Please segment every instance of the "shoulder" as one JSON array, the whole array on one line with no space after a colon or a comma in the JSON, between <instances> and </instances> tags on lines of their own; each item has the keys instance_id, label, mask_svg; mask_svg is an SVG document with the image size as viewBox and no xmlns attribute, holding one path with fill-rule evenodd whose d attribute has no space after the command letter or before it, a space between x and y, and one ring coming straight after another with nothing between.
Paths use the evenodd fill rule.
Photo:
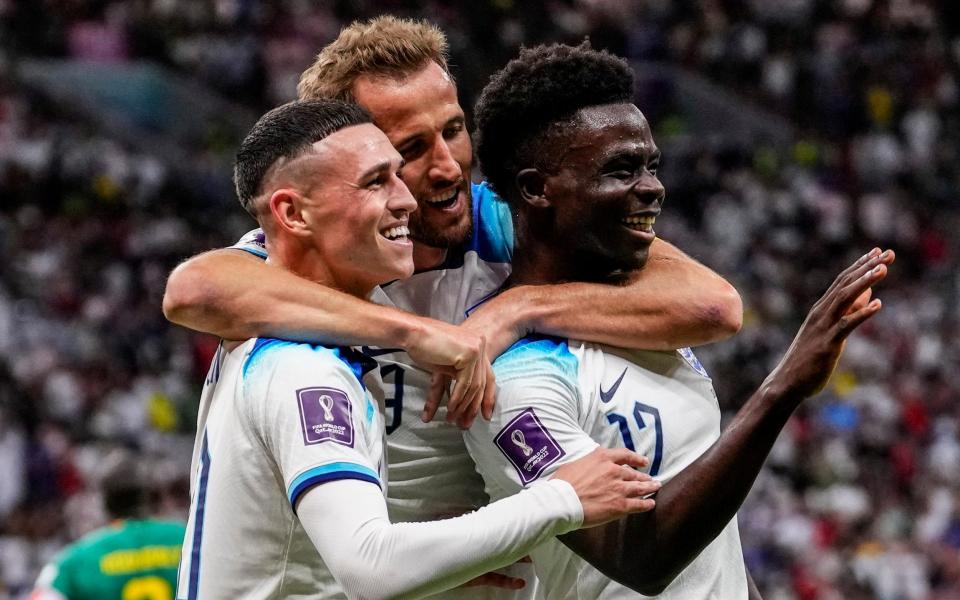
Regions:
<instances>
[{"instance_id":1,"label":"shoulder","mask_svg":"<svg viewBox=\"0 0 960 600\"><path fill-rule=\"evenodd\" d=\"M363 374L375 366L375 362L350 348L315 344L270 338L259 338L253 340L244 359L242 374L244 379L264 376L270 374L282 374L287 375L299 372L308 372L312 374L335 374L354 380L360 385Z\"/></svg>"},{"instance_id":2,"label":"shoulder","mask_svg":"<svg viewBox=\"0 0 960 600\"><path fill-rule=\"evenodd\" d=\"M573 382L577 381L579 370L579 358L570 351L568 340L544 335L532 335L521 339L496 359L493 365L498 382L506 382L521 378L528 378L532 376L545 376Z\"/></svg>"}]
</instances>

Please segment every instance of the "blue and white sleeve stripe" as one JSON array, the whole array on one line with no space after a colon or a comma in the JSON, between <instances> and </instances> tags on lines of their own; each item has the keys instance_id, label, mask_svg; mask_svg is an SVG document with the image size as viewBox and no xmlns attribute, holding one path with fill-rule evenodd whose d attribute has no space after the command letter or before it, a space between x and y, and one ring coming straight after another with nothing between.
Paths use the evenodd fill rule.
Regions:
<instances>
[{"instance_id":1,"label":"blue and white sleeve stripe","mask_svg":"<svg viewBox=\"0 0 960 600\"><path fill-rule=\"evenodd\" d=\"M300 497L314 485L336 480L351 479L366 481L380 486L381 482L376 472L365 466L356 463L344 462L335 462L309 469L295 478L288 487L287 494L289 500L294 509Z\"/></svg>"}]
</instances>

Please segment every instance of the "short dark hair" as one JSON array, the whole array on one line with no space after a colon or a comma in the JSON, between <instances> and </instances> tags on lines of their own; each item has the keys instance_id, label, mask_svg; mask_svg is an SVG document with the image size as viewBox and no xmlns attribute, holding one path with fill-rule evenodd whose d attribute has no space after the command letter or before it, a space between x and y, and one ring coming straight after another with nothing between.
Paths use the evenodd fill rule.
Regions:
<instances>
[{"instance_id":1,"label":"short dark hair","mask_svg":"<svg viewBox=\"0 0 960 600\"><path fill-rule=\"evenodd\" d=\"M131 452L124 450L115 450L105 458L100 482L106 511L110 518L115 519L144 517L148 511L150 500L150 487L143 466Z\"/></svg>"},{"instance_id":2,"label":"short dark hair","mask_svg":"<svg viewBox=\"0 0 960 600\"><path fill-rule=\"evenodd\" d=\"M493 76L482 92L475 108L475 118L477 126L477 153L481 168L493 188L505 199L509 199L512 184L519 170L537 163L547 149L543 143L550 128L569 121L578 110L590 106L633 101L633 74L626 61L607 52L593 49L587 40L577 46L554 44L521 49L520 55Z\"/></svg>"},{"instance_id":3,"label":"short dark hair","mask_svg":"<svg viewBox=\"0 0 960 600\"><path fill-rule=\"evenodd\" d=\"M242 142L236 156L234 167L234 182L240 204L255 218L259 218L253 202L261 192L263 181L272 166L281 158L294 158L316 142L341 129L351 126L372 122L370 115L358 105L337 100L316 100L294 101L273 109L262 116Z\"/></svg>"}]
</instances>

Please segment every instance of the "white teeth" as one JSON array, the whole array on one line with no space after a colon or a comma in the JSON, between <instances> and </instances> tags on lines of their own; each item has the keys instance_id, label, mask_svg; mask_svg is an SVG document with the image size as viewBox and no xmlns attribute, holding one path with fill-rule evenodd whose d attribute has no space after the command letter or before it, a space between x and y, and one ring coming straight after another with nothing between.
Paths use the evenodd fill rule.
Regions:
<instances>
[{"instance_id":1,"label":"white teeth","mask_svg":"<svg viewBox=\"0 0 960 600\"><path fill-rule=\"evenodd\" d=\"M656 219L656 217L652 215L645 215L641 216L628 216L621 221L629 227L637 229L641 231L647 232L651 231Z\"/></svg>"},{"instance_id":2,"label":"white teeth","mask_svg":"<svg viewBox=\"0 0 960 600\"><path fill-rule=\"evenodd\" d=\"M396 226L398 227L393 227L383 232L382 235L388 239L393 240L403 237L409 236L409 230L407 226Z\"/></svg>"},{"instance_id":3,"label":"white teeth","mask_svg":"<svg viewBox=\"0 0 960 600\"><path fill-rule=\"evenodd\" d=\"M452 193L448 192L443 195L426 198L425 197L425 201L429 204L434 204L451 201L456 197L459 192L459 188L452 190Z\"/></svg>"}]
</instances>

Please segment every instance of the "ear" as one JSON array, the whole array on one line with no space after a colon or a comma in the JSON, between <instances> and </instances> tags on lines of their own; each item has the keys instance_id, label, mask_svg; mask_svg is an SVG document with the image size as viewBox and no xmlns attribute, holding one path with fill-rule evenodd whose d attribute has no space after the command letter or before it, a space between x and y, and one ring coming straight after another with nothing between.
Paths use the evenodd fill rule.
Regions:
<instances>
[{"instance_id":1,"label":"ear","mask_svg":"<svg viewBox=\"0 0 960 600\"><path fill-rule=\"evenodd\" d=\"M516 176L516 184L521 200L531 206L538 208L546 208L550 206L545 194L545 176L538 169L532 168L527 168L518 172Z\"/></svg>"},{"instance_id":2,"label":"ear","mask_svg":"<svg viewBox=\"0 0 960 600\"><path fill-rule=\"evenodd\" d=\"M268 203L268 207L274 221L278 227L295 236L303 236L311 234L301 211L301 199L298 191L288 188L282 188L271 193Z\"/></svg>"}]
</instances>

